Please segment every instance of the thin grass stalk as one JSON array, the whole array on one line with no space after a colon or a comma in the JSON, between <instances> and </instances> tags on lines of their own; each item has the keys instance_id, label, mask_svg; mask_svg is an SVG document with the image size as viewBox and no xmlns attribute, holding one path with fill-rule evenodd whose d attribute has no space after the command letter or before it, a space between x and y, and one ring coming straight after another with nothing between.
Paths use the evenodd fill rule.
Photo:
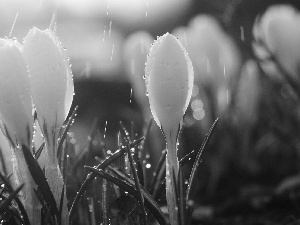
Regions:
<instances>
[{"instance_id":1,"label":"thin grass stalk","mask_svg":"<svg viewBox=\"0 0 300 225\"><path fill-rule=\"evenodd\" d=\"M193 189L195 180L195 176L201 160L202 158L203 153L207 146L212 135L213 131L214 131L219 118L217 118L214 122L208 133L206 135L203 143L200 149L197 154L192 170L189 180L186 196L187 205L189 205L189 202L188 202L193 196Z\"/></svg>"},{"instance_id":2,"label":"thin grass stalk","mask_svg":"<svg viewBox=\"0 0 300 225\"><path fill-rule=\"evenodd\" d=\"M156 186L158 176L162 168L163 167L166 160L167 151L165 150L163 150L157 166L154 173L153 174L153 175L149 189L149 192L152 196L154 190L155 184Z\"/></svg>"},{"instance_id":3,"label":"thin grass stalk","mask_svg":"<svg viewBox=\"0 0 300 225\"><path fill-rule=\"evenodd\" d=\"M6 199L0 202L0 214L4 213L11 203L14 198L17 197L17 196L24 186L25 184L23 183L17 187L16 190L15 190L11 193L9 195Z\"/></svg>"},{"instance_id":4,"label":"thin grass stalk","mask_svg":"<svg viewBox=\"0 0 300 225\"><path fill-rule=\"evenodd\" d=\"M86 166L85 168L86 168L93 172L93 174L94 174L106 179L111 182L117 185L132 195L138 200L138 194L136 190L132 185L109 174L104 172L102 169L99 169L91 167ZM164 216L160 210L159 206L157 204L151 197L147 191L141 187L141 190L143 194L145 201L145 205L150 211L154 216L156 218L160 225L165 225L167 224L165 220Z\"/></svg>"},{"instance_id":5,"label":"thin grass stalk","mask_svg":"<svg viewBox=\"0 0 300 225\"><path fill-rule=\"evenodd\" d=\"M26 211L23 205L18 197L17 197L14 199L21 213L23 220L24 225L28 225L30 224L28 216ZM9 191L7 192L12 192L14 191L9 182L8 183L8 179L9 179L11 175L8 178L4 177L0 172L0 180L1 178L3 185L4 183L4 187Z\"/></svg>"},{"instance_id":6,"label":"thin grass stalk","mask_svg":"<svg viewBox=\"0 0 300 225\"><path fill-rule=\"evenodd\" d=\"M136 189L138 194L138 198L139 204L141 208L142 222L143 225L146 225L147 223L146 213L144 205L144 199L142 194L141 191L139 179L137 173L137 169L135 165L134 164L133 158L131 154L131 151L128 144L127 145L127 152L131 168L132 173L134 178L135 184Z\"/></svg>"},{"instance_id":7,"label":"thin grass stalk","mask_svg":"<svg viewBox=\"0 0 300 225\"><path fill-rule=\"evenodd\" d=\"M79 200L82 196L84 192L88 186L93 180L96 176L94 173L89 173L86 178L84 182L82 184L73 202L69 213L69 217L72 218L74 213L75 208L78 203ZM106 159L100 164L95 168L97 169L104 169L109 165L115 161L121 156L126 153L127 149L126 147L125 147L118 150L112 155L108 158ZM144 138L144 137L141 138L135 141L131 144L128 146L131 148L135 146L145 139Z\"/></svg>"},{"instance_id":8,"label":"thin grass stalk","mask_svg":"<svg viewBox=\"0 0 300 225\"><path fill-rule=\"evenodd\" d=\"M108 210L108 205L107 201L108 195L107 191L108 181L105 179L103 179L102 188L102 211L103 225L109 225Z\"/></svg>"}]
</instances>

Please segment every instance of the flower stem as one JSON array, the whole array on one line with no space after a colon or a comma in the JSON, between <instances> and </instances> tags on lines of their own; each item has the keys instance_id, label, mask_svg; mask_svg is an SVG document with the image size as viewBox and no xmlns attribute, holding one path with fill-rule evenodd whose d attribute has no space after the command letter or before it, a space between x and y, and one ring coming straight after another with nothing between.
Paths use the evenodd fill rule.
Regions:
<instances>
[{"instance_id":1,"label":"flower stem","mask_svg":"<svg viewBox=\"0 0 300 225\"><path fill-rule=\"evenodd\" d=\"M49 146L47 142L46 141L45 150L45 156L47 160L45 167L45 175L54 197L58 208L60 208L60 202L62 193L63 194L63 202L61 218L61 224L64 225L68 225L69 223L67 201L65 188L63 189L64 183L63 177L58 164L58 160L56 156L56 151L51 150L57 146ZM61 191L64 190L64 193Z\"/></svg>"},{"instance_id":2,"label":"flower stem","mask_svg":"<svg viewBox=\"0 0 300 225\"><path fill-rule=\"evenodd\" d=\"M165 132L166 137L167 147L166 170L166 196L167 202L170 221L171 225L178 225L178 202L176 190L178 175L178 170L179 164L177 156L177 142L178 130L173 129L166 133Z\"/></svg>"}]
</instances>

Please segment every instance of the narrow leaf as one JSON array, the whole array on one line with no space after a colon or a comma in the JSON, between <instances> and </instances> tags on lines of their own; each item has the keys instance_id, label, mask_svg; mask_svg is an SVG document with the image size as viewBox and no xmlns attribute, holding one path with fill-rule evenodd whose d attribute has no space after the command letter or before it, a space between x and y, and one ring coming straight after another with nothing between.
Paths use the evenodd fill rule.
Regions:
<instances>
[{"instance_id":1,"label":"narrow leaf","mask_svg":"<svg viewBox=\"0 0 300 225\"><path fill-rule=\"evenodd\" d=\"M119 123L123 134L124 136L126 141L130 143L131 143L131 140L129 132L127 130L123 124L121 120Z\"/></svg>"},{"instance_id":2,"label":"narrow leaf","mask_svg":"<svg viewBox=\"0 0 300 225\"><path fill-rule=\"evenodd\" d=\"M61 193L59 208L58 220L58 224L61 225L62 221L61 218L62 220L62 213L63 209L64 199L65 186L63 185Z\"/></svg>"},{"instance_id":3,"label":"narrow leaf","mask_svg":"<svg viewBox=\"0 0 300 225\"><path fill-rule=\"evenodd\" d=\"M76 106L71 115L69 119L62 135L60 138L57 149L57 157L61 154L62 146L64 142L64 140L65 140L70 127L76 115L76 114L78 107L79 106Z\"/></svg>"},{"instance_id":4,"label":"narrow leaf","mask_svg":"<svg viewBox=\"0 0 300 225\"><path fill-rule=\"evenodd\" d=\"M88 169L99 176L106 179L111 182L128 192L128 193L132 195L138 200L138 194L136 190L132 185L109 174L104 172L103 170L91 167L86 166L87 170ZM154 201L146 190L141 186L141 190L143 194L144 200L145 198L145 205L150 211L154 216L156 218L160 225L167 225L166 221L163 214L160 209L156 202ZM134 182L133 179L132 182Z\"/></svg>"},{"instance_id":5,"label":"narrow leaf","mask_svg":"<svg viewBox=\"0 0 300 225\"><path fill-rule=\"evenodd\" d=\"M43 197L46 202L50 207L51 212L57 216L58 216L58 212L59 212L56 204L55 199L43 172L38 163L34 158L33 156L27 148L26 146L22 145L22 149L23 151L24 157L28 166L28 168L33 179L39 188L40 192L42 193Z\"/></svg>"},{"instance_id":6,"label":"narrow leaf","mask_svg":"<svg viewBox=\"0 0 300 225\"><path fill-rule=\"evenodd\" d=\"M149 193L152 194L153 194L154 188L157 182L158 175L163 167L165 162L166 158L167 151L165 149L162 153L161 157L160 158L157 166L154 173L153 174L153 175L149 189Z\"/></svg>"},{"instance_id":7,"label":"narrow leaf","mask_svg":"<svg viewBox=\"0 0 300 225\"><path fill-rule=\"evenodd\" d=\"M6 165L2 151L1 146L0 149L0 162L1 168L0 166L0 171L3 171L4 174L7 175Z\"/></svg>"},{"instance_id":8,"label":"narrow leaf","mask_svg":"<svg viewBox=\"0 0 300 225\"><path fill-rule=\"evenodd\" d=\"M193 166L189 180L189 182L186 194L186 199L187 201L191 199L193 194L193 188L192 190L195 180L195 176L200 163L202 159L202 156L203 152L207 146L214 130L218 121L218 117L214 122L208 133L207 133L203 143L199 151L198 152Z\"/></svg>"},{"instance_id":9,"label":"narrow leaf","mask_svg":"<svg viewBox=\"0 0 300 225\"><path fill-rule=\"evenodd\" d=\"M89 173L80 188L76 195L71 207L69 214L69 217L72 218L75 208L80 198L81 197L88 186L93 180L96 176L94 173ZM95 168L99 169L105 169L105 168L116 160L126 152L126 147L125 147L118 150L108 158L106 159L100 164ZM129 147L131 148L135 146L145 139L143 137L139 139L130 144Z\"/></svg>"},{"instance_id":10,"label":"narrow leaf","mask_svg":"<svg viewBox=\"0 0 300 225\"><path fill-rule=\"evenodd\" d=\"M102 213L103 221L103 225L109 225L109 219L107 213L108 215L108 210L107 197L108 199L107 186L108 186L107 181L106 179L103 179L102 190Z\"/></svg>"},{"instance_id":11,"label":"narrow leaf","mask_svg":"<svg viewBox=\"0 0 300 225\"><path fill-rule=\"evenodd\" d=\"M35 160L38 160L43 150L44 150L45 142L43 142L39 148L35 153L34 156Z\"/></svg>"},{"instance_id":12,"label":"narrow leaf","mask_svg":"<svg viewBox=\"0 0 300 225\"><path fill-rule=\"evenodd\" d=\"M141 209L142 219L143 225L146 225L147 221L146 217L146 213L144 205L144 199L142 194L141 191L139 180L137 173L137 170L134 164L133 158L131 152L131 151L128 144L127 145L127 152L131 168L132 173L134 178L135 186L136 189L138 194L138 198L137 198L139 202Z\"/></svg>"},{"instance_id":13,"label":"narrow leaf","mask_svg":"<svg viewBox=\"0 0 300 225\"><path fill-rule=\"evenodd\" d=\"M30 224L28 216L26 211L24 207L19 198L17 198L16 196L15 201L22 215L23 220L24 224L24 225L28 225ZM4 177L0 172L0 178L2 181L4 185L7 189L9 192L13 192L13 188L12 187L8 181L8 180L12 174L7 177L9 178Z\"/></svg>"},{"instance_id":14,"label":"narrow leaf","mask_svg":"<svg viewBox=\"0 0 300 225\"><path fill-rule=\"evenodd\" d=\"M141 190L141 194L142 193L145 200L145 204L148 209L149 209L154 216L155 213L159 213L160 215L157 216L163 216L163 214L160 209L157 203L154 199L147 191L143 186L140 186ZM112 165L109 165L108 168L111 171L121 179L133 186L135 185L135 181L127 174L120 170L116 167ZM148 207L147 202L148 200L151 205L153 206L150 206L155 208L155 212L154 212L150 210L152 209ZM165 175L165 170L164 173Z\"/></svg>"},{"instance_id":15,"label":"narrow leaf","mask_svg":"<svg viewBox=\"0 0 300 225\"><path fill-rule=\"evenodd\" d=\"M189 161L190 161L191 157L195 154L195 150L192 150L191 152L187 154L180 160L179 159L179 164L182 166Z\"/></svg>"},{"instance_id":16,"label":"narrow leaf","mask_svg":"<svg viewBox=\"0 0 300 225\"><path fill-rule=\"evenodd\" d=\"M180 225L183 225L188 224L187 221L187 217L186 212L187 214L186 205L185 186L184 184L185 184L184 174L183 173L181 165L180 167L179 165L178 183L178 199L179 215Z\"/></svg>"},{"instance_id":17,"label":"narrow leaf","mask_svg":"<svg viewBox=\"0 0 300 225\"><path fill-rule=\"evenodd\" d=\"M11 193L10 193L8 197L0 203L0 214L4 212L9 205L10 205L12 200L16 197L20 190L23 188L24 184L24 183L20 185Z\"/></svg>"}]
</instances>

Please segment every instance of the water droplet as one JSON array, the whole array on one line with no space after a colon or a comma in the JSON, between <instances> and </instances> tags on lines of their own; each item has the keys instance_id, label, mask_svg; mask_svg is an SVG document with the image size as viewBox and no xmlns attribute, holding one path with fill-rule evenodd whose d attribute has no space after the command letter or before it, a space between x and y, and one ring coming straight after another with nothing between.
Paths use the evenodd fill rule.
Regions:
<instances>
[{"instance_id":1,"label":"water droplet","mask_svg":"<svg viewBox=\"0 0 300 225\"><path fill-rule=\"evenodd\" d=\"M103 35L103 43L105 40L106 30L106 26L104 26Z\"/></svg>"},{"instance_id":2,"label":"water droplet","mask_svg":"<svg viewBox=\"0 0 300 225\"><path fill-rule=\"evenodd\" d=\"M147 19L148 15L148 11L149 1L147 1L146 4L146 9L145 16Z\"/></svg>"},{"instance_id":3,"label":"water droplet","mask_svg":"<svg viewBox=\"0 0 300 225\"><path fill-rule=\"evenodd\" d=\"M104 138L103 136L104 140L106 136L107 125L108 121L106 119L104 130Z\"/></svg>"},{"instance_id":4,"label":"water droplet","mask_svg":"<svg viewBox=\"0 0 300 225\"><path fill-rule=\"evenodd\" d=\"M202 120L203 119L205 115L205 111L201 108L202 109L196 108L198 109L193 110L193 115L194 119L198 120Z\"/></svg>"},{"instance_id":5,"label":"water droplet","mask_svg":"<svg viewBox=\"0 0 300 225\"><path fill-rule=\"evenodd\" d=\"M194 97L198 95L199 93L199 89L198 85L194 84L193 86L192 93L192 97Z\"/></svg>"},{"instance_id":6,"label":"water droplet","mask_svg":"<svg viewBox=\"0 0 300 225\"><path fill-rule=\"evenodd\" d=\"M195 205L193 204L195 204L193 200L188 200L187 202L187 206L191 207Z\"/></svg>"},{"instance_id":7,"label":"water droplet","mask_svg":"<svg viewBox=\"0 0 300 225\"><path fill-rule=\"evenodd\" d=\"M151 168L151 164L147 163L149 164L146 164L146 168L148 169Z\"/></svg>"},{"instance_id":8,"label":"water droplet","mask_svg":"<svg viewBox=\"0 0 300 225\"><path fill-rule=\"evenodd\" d=\"M130 99L129 103L131 103L132 99L132 97L133 89L131 87L130 94Z\"/></svg>"},{"instance_id":9,"label":"water droplet","mask_svg":"<svg viewBox=\"0 0 300 225\"><path fill-rule=\"evenodd\" d=\"M110 1L111 0L108 0L107 11L106 15L108 16L109 15Z\"/></svg>"},{"instance_id":10,"label":"water droplet","mask_svg":"<svg viewBox=\"0 0 300 225\"><path fill-rule=\"evenodd\" d=\"M194 99L191 104L191 106L192 110L201 109L203 108L203 102L199 99Z\"/></svg>"},{"instance_id":11,"label":"water droplet","mask_svg":"<svg viewBox=\"0 0 300 225\"><path fill-rule=\"evenodd\" d=\"M17 12L12 25L9 35L9 37L11 37L13 30L15 26L16 21L18 17L18 14L20 13Z\"/></svg>"}]
</instances>

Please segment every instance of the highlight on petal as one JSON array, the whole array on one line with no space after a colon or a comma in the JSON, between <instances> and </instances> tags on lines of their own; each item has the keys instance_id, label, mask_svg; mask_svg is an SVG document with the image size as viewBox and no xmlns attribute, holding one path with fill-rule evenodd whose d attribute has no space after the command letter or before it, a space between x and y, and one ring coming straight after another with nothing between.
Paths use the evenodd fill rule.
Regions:
<instances>
[{"instance_id":1,"label":"highlight on petal","mask_svg":"<svg viewBox=\"0 0 300 225\"><path fill-rule=\"evenodd\" d=\"M65 50L61 45L56 35L49 29L43 31L34 27L28 33L24 40L24 50L23 55L27 64L30 75L30 82L33 102L36 109L39 123L43 130L46 126L48 132L55 130L55 132L61 127L69 112L73 98L74 88L72 74L68 59L66 55Z\"/></svg>"},{"instance_id":2,"label":"highlight on petal","mask_svg":"<svg viewBox=\"0 0 300 225\"><path fill-rule=\"evenodd\" d=\"M30 91L27 68L21 52L22 45L15 40L7 39L0 39L0 97L0 117L1 129L14 147L23 144L30 148L33 132L32 102Z\"/></svg>"},{"instance_id":3,"label":"highlight on petal","mask_svg":"<svg viewBox=\"0 0 300 225\"><path fill-rule=\"evenodd\" d=\"M153 44L148 57L145 68L147 92L148 92L151 111L155 120L159 127L163 127L164 130L176 129L180 123L187 108L191 97L193 85L194 75L192 64L185 50L176 37L171 34L167 33L159 38Z\"/></svg>"}]
</instances>

